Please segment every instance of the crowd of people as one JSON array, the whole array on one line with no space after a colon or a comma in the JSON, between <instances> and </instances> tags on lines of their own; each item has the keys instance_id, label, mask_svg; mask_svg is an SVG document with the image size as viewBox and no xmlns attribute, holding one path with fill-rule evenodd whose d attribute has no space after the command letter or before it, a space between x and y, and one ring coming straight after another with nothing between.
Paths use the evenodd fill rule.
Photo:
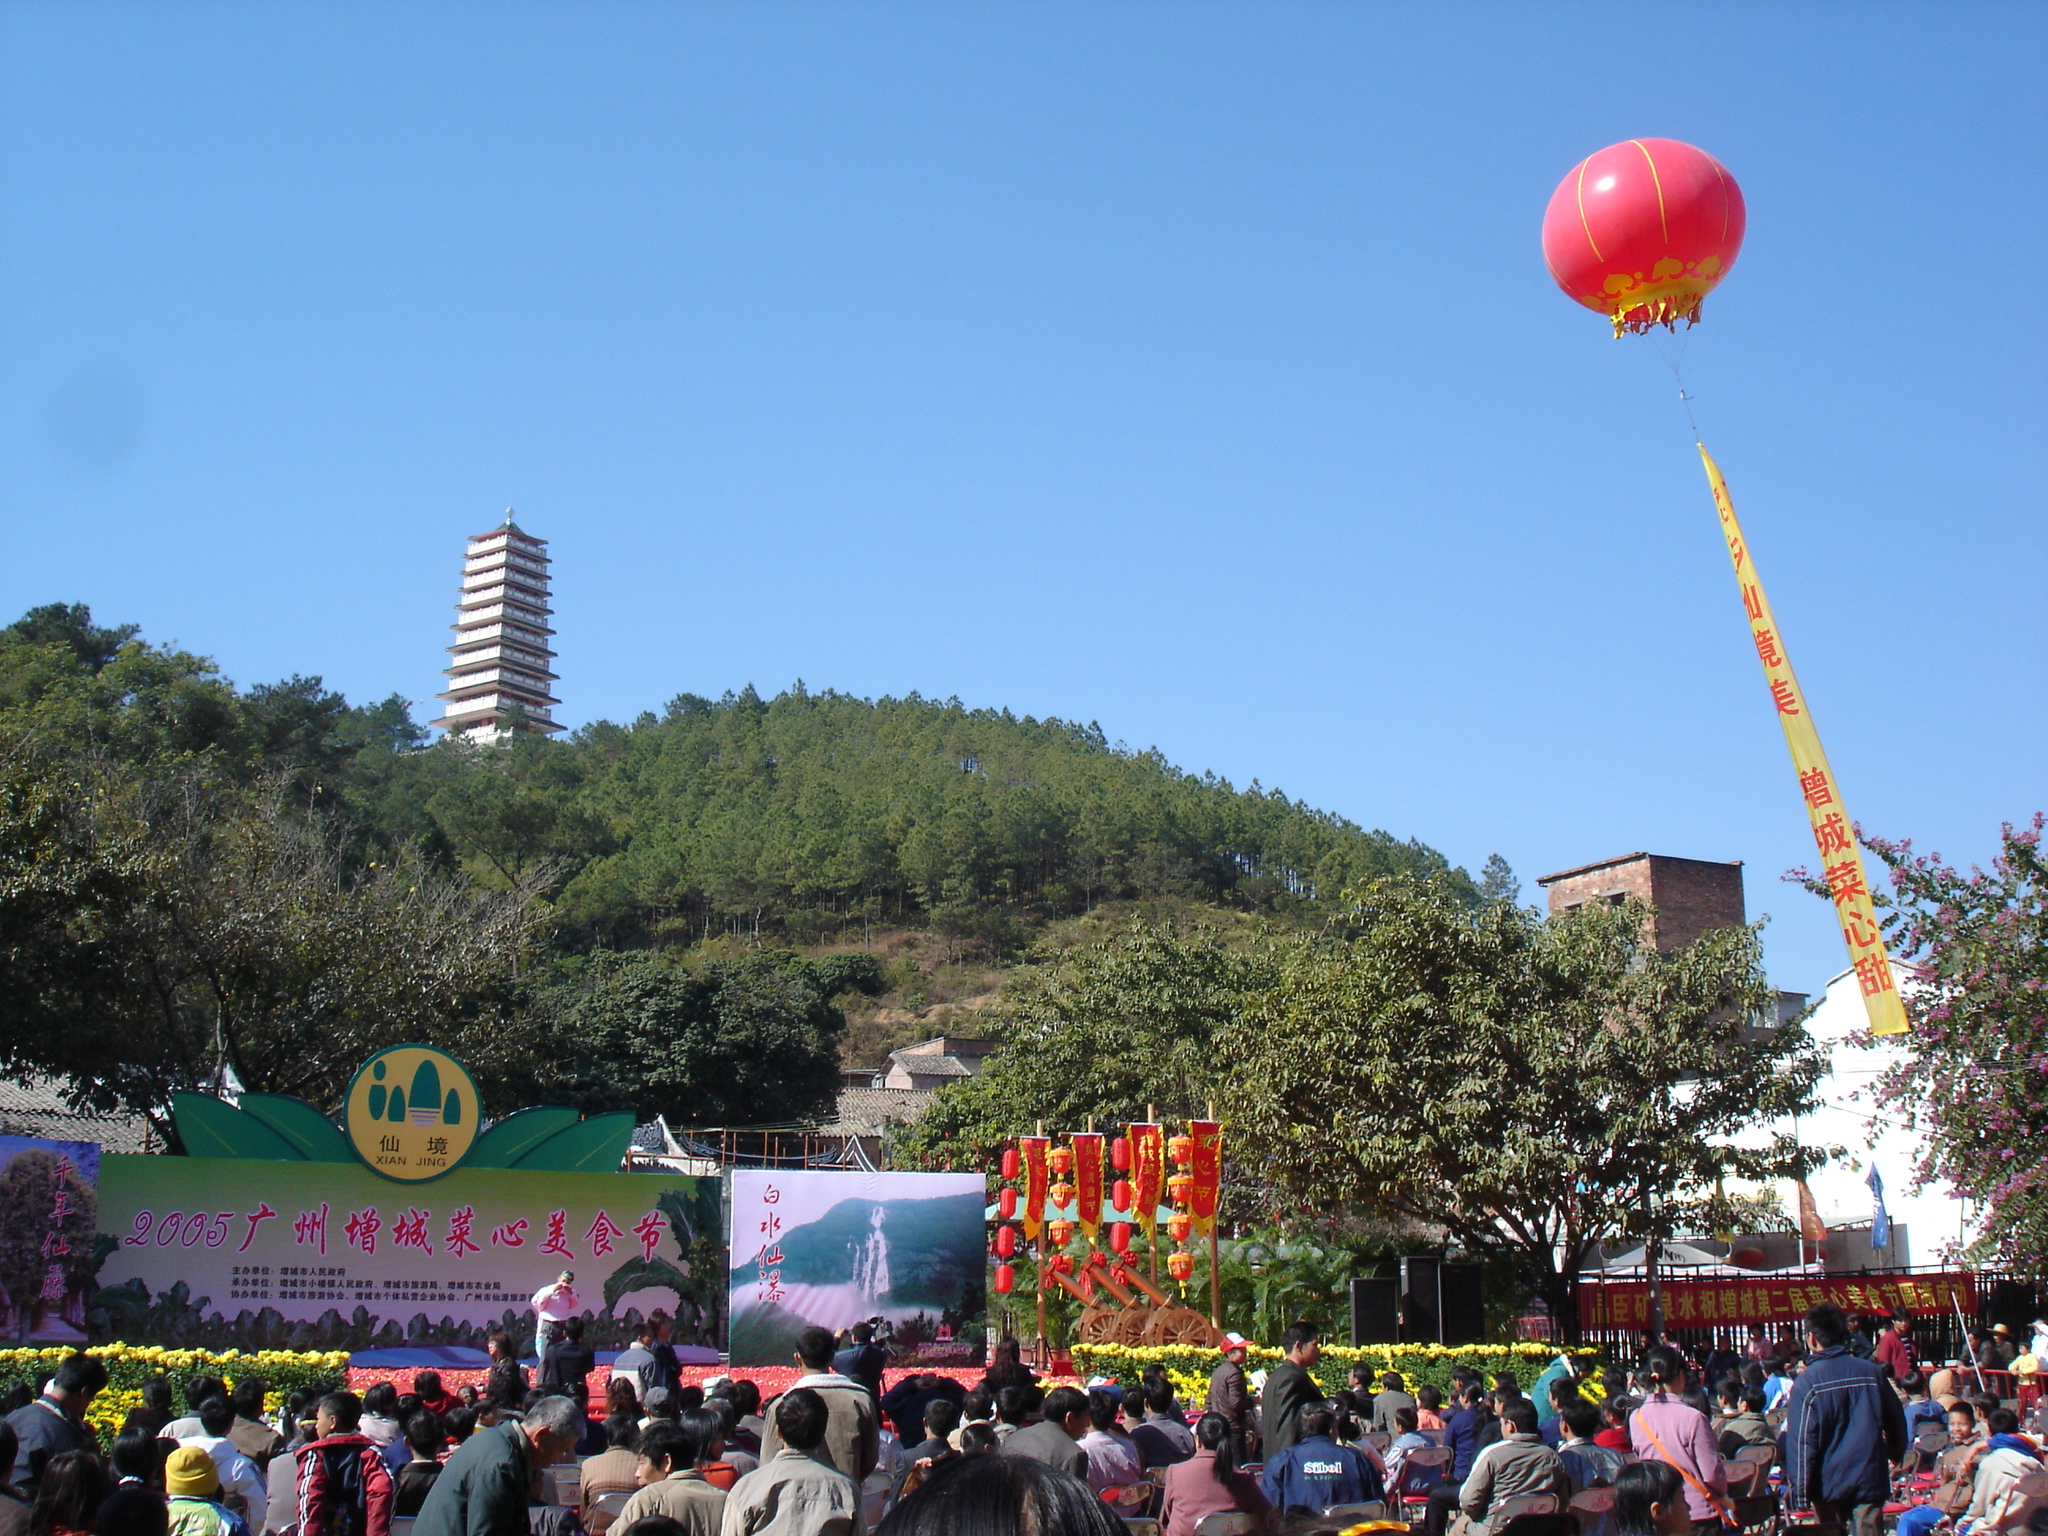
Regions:
<instances>
[{"instance_id":1,"label":"crowd of people","mask_svg":"<svg viewBox=\"0 0 2048 1536\"><path fill-rule=\"evenodd\" d=\"M1859 1352L1843 1314L1827 1305L1808 1314L1796 1356L1754 1334L1749 1352L1715 1351L1697 1365L1667 1339L1596 1382L1554 1365L1525 1396L1514 1377L1454 1369L1448 1392L1359 1366L1334 1396L1316 1382L1321 1341L1301 1322L1280 1339L1283 1358L1253 1391L1246 1340L1228 1335L1198 1413L1157 1365L1133 1382L1043 1383L1006 1339L975 1386L938 1373L905 1372L884 1391L886 1355L865 1323L843 1338L815 1327L796 1338L797 1380L766 1404L756 1383L723 1375L686 1386L658 1314L614 1362L597 1410L587 1401L592 1360L574 1316L548 1331L533 1383L505 1335L493 1336L484 1384L451 1393L431 1369L354 1394L338 1384L292 1394L272 1423L264 1383L196 1377L177 1384L153 1379L105 1455L84 1416L108 1378L100 1360L76 1353L0 1423L0 1536L391 1536L393 1520L411 1520L413 1536L1126 1536L1125 1515L1156 1518L1163 1536L1191 1536L1210 1515L1238 1514L1262 1531L1404 1512L1429 1536L1504 1536L1530 1495L1548 1495L1554 1512L1596 1488L1579 1536L1723 1536L1753 1525L1728 1466L1780 1467L1784 1508L1850 1536L1877 1536L1889 1510L1900 1536L2008 1536L2048 1522L2041 1450L2048 1400L2023 1425L2012 1406L1967 1394L1957 1372L1922 1373L1903 1321ZM1899 1499L1920 1458L1939 1452L1918 1499Z\"/></svg>"}]
</instances>

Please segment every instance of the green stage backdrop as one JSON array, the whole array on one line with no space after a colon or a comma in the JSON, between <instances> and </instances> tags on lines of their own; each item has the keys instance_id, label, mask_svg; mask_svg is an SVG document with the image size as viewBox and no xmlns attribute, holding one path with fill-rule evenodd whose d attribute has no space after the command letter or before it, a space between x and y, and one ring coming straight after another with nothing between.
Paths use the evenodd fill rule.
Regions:
<instances>
[{"instance_id":1,"label":"green stage backdrop","mask_svg":"<svg viewBox=\"0 0 2048 1536\"><path fill-rule=\"evenodd\" d=\"M719 1181L678 1176L462 1168L431 1182L401 1186L355 1164L109 1154L101 1160L99 1198L100 1265L90 1318L95 1338L182 1346L312 1349L479 1343L493 1326L531 1339L530 1295L567 1267L600 1346L621 1341L641 1315L660 1307L678 1315L679 1335L687 1341L716 1326L712 1308L726 1283L718 1257L723 1230Z\"/></svg>"}]
</instances>

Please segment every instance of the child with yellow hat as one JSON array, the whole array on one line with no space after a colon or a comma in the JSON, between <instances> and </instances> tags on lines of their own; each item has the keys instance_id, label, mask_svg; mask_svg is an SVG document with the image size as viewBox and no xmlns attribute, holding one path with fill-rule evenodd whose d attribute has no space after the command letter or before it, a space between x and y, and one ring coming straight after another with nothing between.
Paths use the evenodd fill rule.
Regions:
<instances>
[{"instance_id":1,"label":"child with yellow hat","mask_svg":"<svg viewBox=\"0 0 2048 1536\"><path fill-rule=\"evenodd\" d=\"M220 1502L221 1484L213 1456L199 1446L181 1446L169 1453L164 1466L165 1483L168 1500L168 1536L250 1536L246 1520Z\"/></svg>"}]
</instances>

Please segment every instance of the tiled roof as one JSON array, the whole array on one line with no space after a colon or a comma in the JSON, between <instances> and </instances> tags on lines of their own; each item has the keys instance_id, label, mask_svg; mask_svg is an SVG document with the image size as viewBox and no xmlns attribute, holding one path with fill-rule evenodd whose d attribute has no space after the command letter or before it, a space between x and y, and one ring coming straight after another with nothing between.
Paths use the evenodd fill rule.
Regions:
<instances>
[{"instance_id":1,"label":"tiled roof","mask_svg":"<svg viewBox=\"0 0 2048 1536\"><path fill-rule=\"evenodd\" d=\"M162 1141L152 1133L146 1118L128 1113L73 1109L63 1097L63 1084L57 1079L33 1076L18 1080L0 1079L0 1134L99 1143L109 1153L137 1153L162 1150Z\"/></svg>"},{"instance_id":2,"label":"tiled roof","mask_svg":"<svg viewBox=\"0 0 2048 1536\"><path fill-rule=\"evenodd\" d=\"M980 1061L968 1062L956 1056L934 1056L906 1055L899 1053L892 1058L892 1070L900 1070L916 1077L971 1077L977 1075Z\"/></svg>"},{"instance_id":3,"label":"tiled roof","mask_svg":"<svg viewBox=\"0 0 2048 1536\"><path fill-rule=\"evenodd\" d=\"M932 1099L930 1090L848 1087L840 1090L833 1122L816 1128L818 1134L848 1136L878 1136L888 1120L907 1123L915 1118Z\"/></svg>"}]
</instances>

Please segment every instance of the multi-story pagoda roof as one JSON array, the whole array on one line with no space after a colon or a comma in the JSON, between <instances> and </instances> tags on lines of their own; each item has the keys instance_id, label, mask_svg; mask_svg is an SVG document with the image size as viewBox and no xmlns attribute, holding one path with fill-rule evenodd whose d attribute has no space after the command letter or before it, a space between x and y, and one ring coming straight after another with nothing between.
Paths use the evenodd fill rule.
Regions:
<instances>
[{"instance_id":1,"label":"multi-story pagoda roof","mask_svg":"<svg viewBox=\"0 0 2048 1536\"><path fill-rule=\"evenodd\" d=\"M509 508L502 526L468 539L455 623L447 690L437 696L446 703L446 713L432 724L452 735L493 742L519 729L551 734L565 729L552 719L551 710L560 701L549 691L555 681L551 597L547 542L518 528Z\"/></svg>"}]
</instances>

